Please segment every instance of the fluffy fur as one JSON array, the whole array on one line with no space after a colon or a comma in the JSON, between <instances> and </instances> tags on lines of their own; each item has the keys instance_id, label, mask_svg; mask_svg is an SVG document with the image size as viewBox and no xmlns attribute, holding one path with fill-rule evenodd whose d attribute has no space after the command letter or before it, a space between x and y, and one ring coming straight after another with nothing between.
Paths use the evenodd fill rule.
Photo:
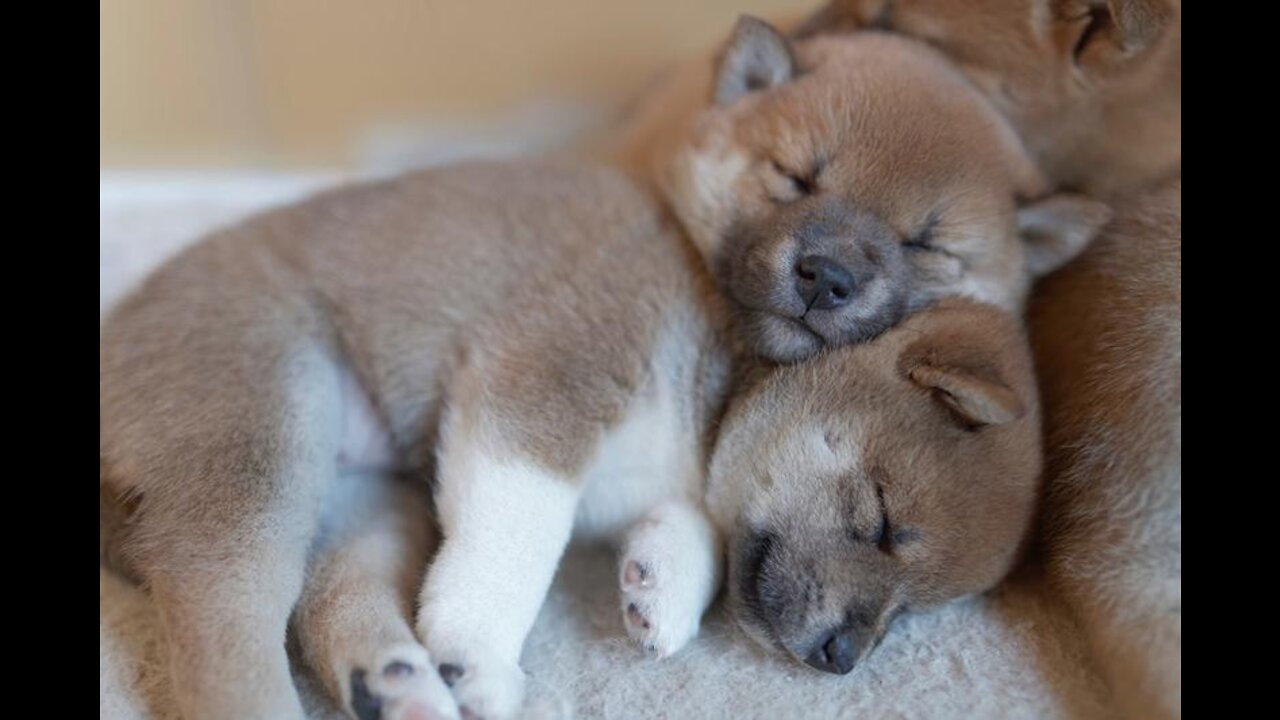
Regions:
<instances>
[{"instance_id":1,"label":"fluffy fur","mask_svg":"<svg viewBox=\"0 0 1280 720\"><path fill-rule=\"evenodd\" d=\"M1087 649L1061 601L1032 567L1017 574L988 595L899 619L870 658L847 676L832 676L795 665L790 658L764 651L742 634L721 602L705 617L698 639L657 664L629 642L619 615L619 556L610 547L594 544L569 549L525 646L520 665L528 672L525 717L555 719L570 717L796 717L855 715L869 717L1111 717L1113 701L1088 659ZM154 203L146 186L134 193L138 180L105 178L101 213L102 307L111 307L131 282L129 268L156 266L173 251L211 228L296 194L291 180L251 175L245 182L194 180L185 196ZM169 650L152 598L103 569L101 583L101 704L104 718L176 720L178 716L167 666ZM295 681L309 719L334 720L351 716L305 662L295 643L290 644ZM420 585L409 579L402 601L411 604ZM424 514L417 532L425 541L430 524ZM413 627L408 610L399 616L406 626ZM366 488L378 479L359 475Z\"/></svg>"},{"instance_id":2,"label":"fluffy fur","mask_svg":"<svg viewBox=\"0 0 1280 720\"><path fill-rule=\"evenodd\" d=\"M1036 290L1030 320L1045 396L1050 458L1050 502L1045 517L1053 581L1073 602L1099 663L1128 714L1134 717L1180 717L1180 611L1180 231L1181 3L1176 0L977 0L834 0L805 24L800 34L831 34L870 28L918 36L944 52L1008 116L1052 182L1110 198L1119 216L1094 249Z\"/></svg>"},{"instance_id":3,"label":"fluffy fur","mask_svg":"<svg viewBox=\"0 0 1280 720\"><path fill-rule=\"evenodd\" d=\"M100 341L102 486L117 504L122 554L149 587L172 642L170 668L180 708L191 717L298 717L303 713L280 641L296 602L304 603L297 630L331 683L351 667L342 698L358 718L507 717L518 709L524 690L519 654L575 523L610 536L635 528L620 571L631 632L663 654L676 651L711 600L719 546L707 522L695 519L714 422L728 390L728 313L683 234L699 232L625 176L606 167L546 162L462 165L328 193L215 234L168 263L106 319ZM902 561L857 562L829 582L832 602L844 602L848 623L810 627L786 649L819 669L845 673L883 634L896 613L986 589L1007 570L1028 521L1038 464L1038 437L1019 430L1005 453L1006 429L1034 427L1034 403L999 311L962 303L924 311L927 316L951 313L991 332L972 334L969 355L951 360L931 340L950 336L927 321L884 336L876 362L898 404L840 411L875 418L906 404L952 430L921 441L994 450L936 455L935 476L961 458L976 480L964 489L981 524L957 520L955 503L925 503L913 520ZM380 443L346 443L345 431L381 430L399 466L433 475L443 541L424 582L416 628L426 650L409 640L402 620L325 611L326 601L307 596L308 556L334 494L342 462ZM840 136L855 118L831 114L833 93L820 88L858 80L821 69L838 62L840 41L817 40L797 54L815 70L778 88L755 86L722 111L801 84L816 96L785 112L810 114L814 134ZM393 614L397 564L359 566L381 532L372 526L358 531L321 565L321 585L342 593L353 582L370 584L376 613ZM910 458L877 454L878 433L848 433L828 442L847 466L833 484L863 497L872 486L854 459L876 457L887 478L912 472ZM830 392L811 372L780 373L772 386L799 404ZM736 533L745 519L719 503L740 495L722 478L710 511L719 531ZM750 150L755 141L711 120L687 144L713 138ZM1025 265L1016 262L996 296L1017 307L1026 284ZM644 531L646 525L692 540L680 562ZM739 26L726 57L743 43L780 42L775 30ZM884 481L882 504L912 508L910 482ZM845 534L872 540L864 498L848 508L859 521ZM992 253L1020 257L1011 216ZM897 589L883 597L851 597L843 591L870 582ZM823 563L864 556L868 548L833 545ZM902 74L903 83L956 85L924 72ZM1012 205L1011 185L983 186L997 204ZM820 657L830 643L859 645L837 661ZM965 168L985 161L975 144L973 158L938 152ZM907 42L877 38L876 49L911 48ZM843 348L832 357L862 357L874 350ZM370 401L351 403L351 377ZM731 558L749 542L732 533ZM969 547L974 555L954 556L952 545ZM840 151L857 157L856 137ZM356 634L364 643L325 640ZM926 49L889 52L895 60ZM753 71L730 63L723 72Z\"/></svg>"}]
</instances>

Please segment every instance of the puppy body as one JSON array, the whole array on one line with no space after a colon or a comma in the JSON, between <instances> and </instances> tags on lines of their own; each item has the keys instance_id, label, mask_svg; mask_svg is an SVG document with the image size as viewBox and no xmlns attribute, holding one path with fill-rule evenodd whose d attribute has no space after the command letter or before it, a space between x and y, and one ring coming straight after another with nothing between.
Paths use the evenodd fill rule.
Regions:
<instances>
[{"instance_id":1,"label":"puppy body","mask_svg":"<svg viewBox=\"0 0 1280 720\"><path fill-rule=\"evenodd\" d=\"M222 232L180 256L121 305L103 327L101 372L102 454L108 488L137 504L128 526L127 553L155 595L174 641L173 679L191 716L294 717L301 713L284 667L282 625L301 589L305 555L344 452L343 435L367 437L368 412L342 386L356 376L395 455L410 469L421 469L440 447L436 500L447 541L433 567L421 617L438 662L468 668L467 682L505 686L481 690L486 697L515 693L518 652L577 514L596 532L616 532L661 502L697 502L707 420L720 396L727 361L718 335L722 317L685 245L647 196L607 169L535 164L465 166L332 193ZM228 666L254 656L272 658L271 672L246 674ZM433 592L436 584L462 588L467 597ZM376 453L345 457L356 465L378 460ZM477 663L466 653L494 654Z\"/></svg>"},{"instance_id":2,"label":"puppy body","mask_svg":"<svg viewBox=\"0 0 1280 720\"><path fill-rule=\"evenodd\" d=\"M1050 577L1076 608L1113 689L1125 712L1131 717L1178 717L1181 709L1181 203L1180 180L1121 202L1118 217L1080 259L1048 279L1031 304L1029 316L1046 411L1049 493L1045 519Z\"/></svg>"},{"instance_id":3,"label":"puppy body","mask_svg":"<svg viewBox=\"0 0 1280 720\"><path fill-rule=\"evenodd\" d=\"M1050 499L1045 514L1050 577L1072 601L1121 706L1132 717L1180 717L1180 189L1181 3L1176 0L1110 0L1103 2L1028 0L834 0L805 24L802 35L872 28L919 37L944 52L1007 115L1052 182L1110 198L1120 217L1085 256L1036 290L1029 318L1044 392L1050 456Z\"/></svg>"},{"instance_id":4,"label":"puppy body","mask_svg":"<svg viewBox=\"0 0 1280 720\"><path fill-rule=\"evenodd\" d=\"M798 28L799 35L846 32L859 29L890 31L922 39L949 56L1015 126L1040 167L1056 184L1101 197L1122 196L1180 175L1181 45L1180 0L966 0L834 0Z\"/></svg>"},{"instance_id":5,"label":"puppy body","mask_svg":"<svg viewBox=\"0 0 1280 720\"><path fill-rule=\"evenodd\" d=\"M909 308L955 293L1019 308L1029 272L1062 262L1084 243L1069 213L1014 213L1019 158L997 118L975 106L926 49L886 37L869 42L821 39L793 48L763 22L743 21L721 57L712 106L662 161L673 176L648 187L608 167L542 162L462 165L334 192L215 234L162 268L105 320L101 342L101 451L104 487L125 511L123 553L152 591L172 643L174 692L189 717L299 717L281 640L296 601L304 652L357 717L508 716L519 706L524 682L518 656L570 534L624 535L619 577L624 622L634 639L661 656L691 639L720 581L720 538L755 527L728 502L709 519L703 511L704 474L714 421L725 398L745 298L717 293L706 266L733 268L721 252L738 236L793 248L812 240L861 247L871 279L900 294L901 306L865 333L858 312L836 317L821 343L787 354L788 360L877 335ZM1005 571L1029 514L1036 462L1012 461L1011 483L964 489L973 507L1003 504L1022 512L988 513L989 526L954 530L954 503L931 503L917 514L894 491L909 484L883 482L884 502L905 503L919 542L899 560L866 555L867 548L832 545L821 559L844 569L826 582L852 620L842 624L835 604L789 630L780 648L823 670L846 673L899 611L983 589ZM444 540L422 584L415 634L395 611L402 566L374 556L379 546L396 553L395 532L360 522L312 560L313 582L305 583L309 553L325 516L342 516L341 468L389 466L435 474L434 500ZM980 361L968 368L916 361L886 392L954 431L1018 425L1032 404L1017 374L975 349ZM919 261L908 262L891 222L929 223L931 194L959 185L966 191L948 202L952 220L966 232L937 232ZM773 125L799 138L788 161L822 156L832 170L812 198L785 197L797 180L772 167ZM858 464L884 428L831 441L856 496L877 492ZM903 114L844 113L841 93L853 92L868 109L883 107L909 88L916 99L934 92L946 101ZM949 106L977 138L956 147L928 129ZM830 391L800 372L774 385L801 405ZM330 595L363 586L374 619L334 603ZM866 162L904 168L903 179L931 181L924 189L877 180ZM937 570L958 531L975 558ZM914 144L887 142L884 123L912 124ZM794 331L776 343L746 324L753 347L793 347ZM789 299L798 291L787 260L779 286ZM910 473L911 458L884 459L891 473ZM1035 227L1033 250L1024 251L1018 227ZM1005 461L979 452L969 459L976 468ZM785 585L784 568L770 566L768 586ZM877 315L880 293L855 304ZM865 67L853 75L836 71L850 58ZM976 285L965 269L991 268Z\"/></svg>"}]
</instances>

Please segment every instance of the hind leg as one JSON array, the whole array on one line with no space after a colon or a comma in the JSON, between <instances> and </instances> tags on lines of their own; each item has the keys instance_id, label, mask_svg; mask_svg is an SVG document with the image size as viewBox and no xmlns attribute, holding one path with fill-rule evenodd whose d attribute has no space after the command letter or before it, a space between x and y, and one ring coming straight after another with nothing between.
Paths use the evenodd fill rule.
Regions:
<instances>
[{"instance_id":1,"label":"hind leg","mask_svg":"<svg viewBox=\"0 0 1280 720\"><path fill-rule=\"evenodd\" d=\"M128 483L117 480L113 489L137 500L127 524L125 551L151 592L168 641L173 690L184 718L303 718L303 710L290 674L285 647L287 621L301 590L308 549L318 524L320 502L334 475L339 409L335 368L321 352L304 351L280 355L280 361L257 373L218 374L166 373L170 368L154 363L149 377L158 388L104 403L105 458Z\"/></svg>"},{"instance_id":2,"label":"hind leg","mask_svg":"<svg viewBox=\"0 0 1280 720\"><path fill-rule=\"evenodd\" d=\"M321 545L316 552L294 620L306 662L323 678L333 697L358 720L439 720L458 717L456 704L423 647L418 644L409 623L413 593L420 581L435 537L425 490L388 477L357 475L342 477L330 501Z\"/></svg>"}]
</instances>

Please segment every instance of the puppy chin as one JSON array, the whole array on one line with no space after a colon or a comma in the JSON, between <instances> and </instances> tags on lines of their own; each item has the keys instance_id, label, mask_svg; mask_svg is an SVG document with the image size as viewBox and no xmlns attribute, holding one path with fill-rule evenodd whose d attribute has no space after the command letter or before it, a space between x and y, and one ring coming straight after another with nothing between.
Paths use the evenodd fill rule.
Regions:
<instances>
[{"instance_id":1,"label":"puppy chin","mask_svg":"<svg viewBox=\"0 0 1280 720\"><path fill-rule=\"evenodd\" d=\"M753 339L758 354L771 361L784 364L796 363L809 358L821 351L826 343L822 337L800 321L789 318L758 311L751 311L746 319L746 329Z\"/></svg>"}]
</instances>

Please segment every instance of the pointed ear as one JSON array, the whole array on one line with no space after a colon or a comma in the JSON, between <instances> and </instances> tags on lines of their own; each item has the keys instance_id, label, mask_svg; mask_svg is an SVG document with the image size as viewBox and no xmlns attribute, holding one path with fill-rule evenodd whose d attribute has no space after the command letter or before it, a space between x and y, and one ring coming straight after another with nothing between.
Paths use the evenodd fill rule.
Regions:
<instances>
[{"instance_id":1,"label":"pointed ear","mask_svg":"<svg viewBox=\"0 0 1280 720\"><path fill-rule=\"evenodd\" d=\"M947 298L908 318L902 325L914 338L900 351L897 363L898 374L918 387L931 391L932 399L947 409L960 424L969 429L1009 423L1022 417L1034 408L1036 398L1023 396L1022 392L1034 392L1030 353L1022 327L1013 315L995 307L960 298Z\"/></svg>"},{"instance_id":2,"label":"pointed ear","mask_svg":"<svg viewBox=\"0 0 1280 720\"><path fill-rule=\"evenodd\" d=\"M1076 3L1079 10L1077 18L1071 22L1070 42L1073 61L1082 71L1091 76L1101 78L1125 69L1144 57L1180 20L1180 13L1176 0L1082 0Z\"/></svg>"},{"instance_id":3,"label":"pointed ear","mask_svg":"<svg viewBox=\"0 0 1280 720\"><path fill-rule=\"evenodd\" d=\"M744 15L739 18L729 42L718 59L714 92L715 102L720 105L731 104L751 92L777 86L792 79L795 69L794 57L788 41L774 28L766 22L750 15Z\"/></svg>"},{"instance_id":4,"label":"pointed ear","mask_svg":"<svg viewBox=\"0 0 1280 720\"><path fill-rule=\"evenodd\" d=\"M966 427L978 427L1008 423L1021 417L1025 412L1025 407L1015 392L1000 381L991 379L969 370L929 365L920 365L908 371L908 377L919 386L933 390L935 399L953 412Z\"/></svg>"},{"instance_id":5,"label":"pointed ear","mask_svg":"<svg viewBox=\"0 0 1280 720\"><path fill-rule=\"evenodd\" d=\"M1025 204L1017 210L1017 229L1024 243L1027 268L1033 277L1045 275L1061 267L1081 253L1112 217L1111 209L1104 203L1078 194L1060 193Z\"/></svg>"}]
</instances>

